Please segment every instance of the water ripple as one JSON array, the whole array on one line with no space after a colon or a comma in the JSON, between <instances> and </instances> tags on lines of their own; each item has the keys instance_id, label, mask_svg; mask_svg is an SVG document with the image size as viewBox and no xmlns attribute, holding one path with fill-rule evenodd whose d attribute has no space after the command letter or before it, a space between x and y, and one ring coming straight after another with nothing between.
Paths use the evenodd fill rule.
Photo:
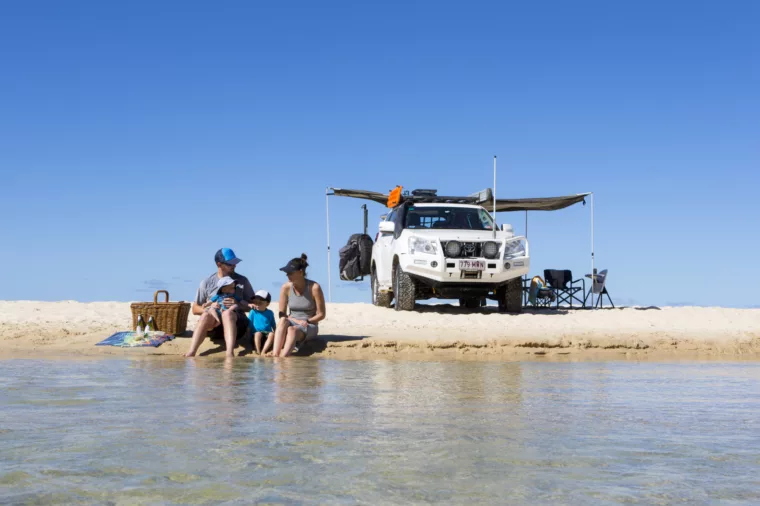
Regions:
<instances>
[{"instance_id":1,"label":"water ripple","mask_svg":"<svg viewBox=\"0 0 760 506\"><path fill-rule=\"evenodd\" d=\"M300 504L549 503L574 504L760 502L760 484L756 471L760 462L760 366L749 363L515 363L294 360L287 361L239 360L232 367L218 360L110 360L79 362L32 360L0 361L0 486L0 503L37 504L248 504L252 502Z\"/></svg>"}]
</instances>

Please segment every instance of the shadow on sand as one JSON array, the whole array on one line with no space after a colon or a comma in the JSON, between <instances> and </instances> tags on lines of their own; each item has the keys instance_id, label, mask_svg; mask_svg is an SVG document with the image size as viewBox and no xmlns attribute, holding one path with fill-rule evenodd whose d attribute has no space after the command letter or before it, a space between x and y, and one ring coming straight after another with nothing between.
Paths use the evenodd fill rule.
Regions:
<instances>
[{"instance_id":1,"label":"shadow on sand","mask_svg":"<svg viewBox=\"0 0 760 506\"><path fill-rule=\"evenodd\" d=\"M558 315L566 314L571 310L576 310L582 308L573 308L563 307L557 308L553 307L549 308L523 308L522 313L504 313L499 311L497 307L493 306L487 306L479 308L465 308L457 305L447 304L425 305L417 304L414 309L414 312L426 314L447 314L460 315L483 314L510 314L514 315L521 314L535 314Z\"/></svg>"},{"instance_id":2,"label":"shadow on sand","mask_svg":"<svg viewBox=\"0 0 760 506\"><path fill-rule=\"evenodd\" d=\"M310 356L314 354L323 352L326 348L329 342L341 342L360 341L368 337L366 336L354 336L331 334L324 334L313 340L307 341L300 346L297 352L293 353L294 356Z\"/></svg>"},{"instance_id":3,"label":"shadow on sand","mask_svg":"<svg viewBox=\"0 0 760 506\"><path fill-rule=\"evenodd\" d=\"M326 348L328 342L339 342L360 341L368 337L366 336L355 336L331 334L321 335L316 339L307 342L298 347L298 351L292 354L294 356L310 356L314 354L323 352ZM223 339L211 339L211 342L217 346L211 349L206 350L198 354L200 356L208 356L226 352L226 345ZM244 348L238 352L238 356L255 355L252 340L245 338L238 340L236 348Z\"/></svg>"},{"instance_id":4,"label":"shadow on sand","mask_svg":"<svg viewBox=\"0 0 760 506\"><path fill-rule=\"evenodd\" d=\"M217 347L206 350L198 354L198 356L207 356L226 352L226 344L223 338L208 338ZM242 350L238 352L238 356L243 356L253 354L253 344L251 338L242 338L237 341L236 345L236 349L242 348Z\"/></svg>"}]
</instances>

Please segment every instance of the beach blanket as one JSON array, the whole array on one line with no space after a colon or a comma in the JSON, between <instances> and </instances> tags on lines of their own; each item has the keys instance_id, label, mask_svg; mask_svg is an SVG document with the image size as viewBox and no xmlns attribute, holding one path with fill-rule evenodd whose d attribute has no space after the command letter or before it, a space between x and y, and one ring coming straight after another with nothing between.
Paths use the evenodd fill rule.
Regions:
<instances>
[{"instance_id":1,"label":"beach blanket","mask_svg":"<svg viewBox=\"0 0 760 506\"><path fill-rule=\"evenodd\" d=\"M148 332L138 336L135 332L129 331L124 332L119 332L96 344L98 346L136 347L142 347L149 346L158 347L163 343L174 338L174 336L160 332Z\"/></svg>"}]
</instances>

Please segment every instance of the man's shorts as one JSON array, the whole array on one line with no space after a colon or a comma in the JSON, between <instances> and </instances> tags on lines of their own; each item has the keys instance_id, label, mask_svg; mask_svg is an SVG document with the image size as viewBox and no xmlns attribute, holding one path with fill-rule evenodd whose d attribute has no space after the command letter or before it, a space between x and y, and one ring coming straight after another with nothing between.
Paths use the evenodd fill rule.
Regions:
<instances>
[{"instance_id":1,"label":"man's shorts","mask_svg":"<svg viewBox=\"0 0 760 506\"><path fill-rule=\"evenodd\" d=\"M242 313L238 312L238 316L236 322L237 332L236 337L239 341L245 334L247 330L249 323L249 319ZM212 340L224 340L223 325L220 325L210 331L209 335Z\"/></svg>"},{"instance_id":2,"label":"man's shorts","mask_svg":"<svg viewBox=\"0 0 760 506\"><path fill-rule=\"evenodd\" d=\"M308 340L316 338L318 334L318 325L309 323L307 326L299 325L292 320L294 319L289 319L290 324L294 327L303 332L305 336L305 340Z\"/></svg>"}]
</instances>

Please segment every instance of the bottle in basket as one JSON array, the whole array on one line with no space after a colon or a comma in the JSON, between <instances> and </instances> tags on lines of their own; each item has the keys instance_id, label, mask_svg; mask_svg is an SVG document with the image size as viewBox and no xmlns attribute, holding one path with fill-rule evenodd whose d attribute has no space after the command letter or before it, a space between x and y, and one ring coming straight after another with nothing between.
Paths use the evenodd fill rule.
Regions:
<instances>
[{"instance_id":1,"label":"bottle in basket","mask_svg":"<svg viewBox=\"0 0 760 506\"><path fill-rule=\"evenodd\" d=\"M152 314L149 318L146 329L146 332L155 332L156 330L156 325L153 317Z\"/></svg>"},{"instance_id":2,"label":"bottle in basket","mask_svg":"<svg viewBox=\"0 0 760 506\"><path fill-rule=\"evenodd\" d=\"M146 325L144 320L142 314L138 314L137 325L135 331L137 335L143 334L146 328Z\"/></svg>"}]
</instances>

